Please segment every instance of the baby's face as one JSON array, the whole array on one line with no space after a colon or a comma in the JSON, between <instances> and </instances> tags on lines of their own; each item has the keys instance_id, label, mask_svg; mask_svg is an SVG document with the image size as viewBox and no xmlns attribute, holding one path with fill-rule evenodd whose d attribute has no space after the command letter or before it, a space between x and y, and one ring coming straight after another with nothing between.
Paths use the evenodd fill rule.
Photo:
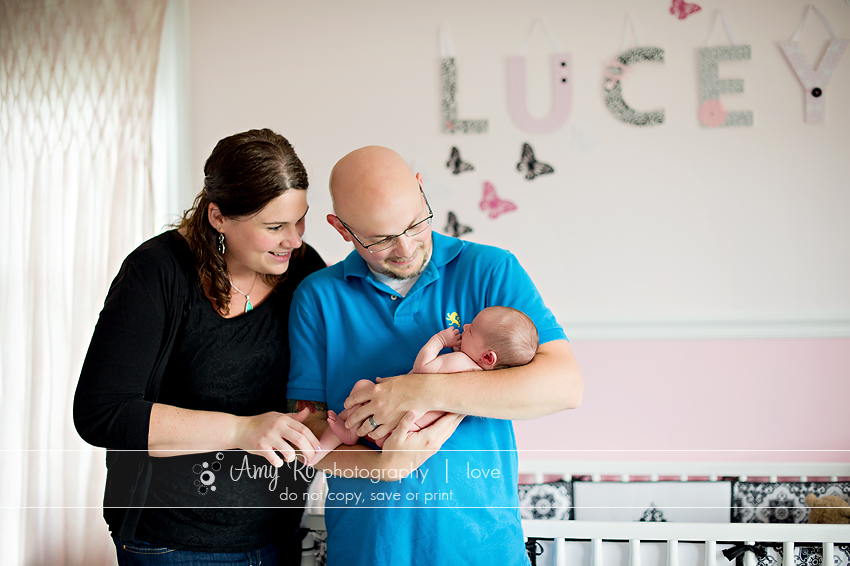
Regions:
<instances>
[{"instance_id":1,"label":"baby's face","mask_svg":"<svg viewBox=\"0 0 850 566\"><path fill-rule=\"evenodd\" d=\"M460 351L464 353L478 364L480 359L487 351L485 345L485 341L487 329L487 316L485 312L480 312L471 323L464 325L461 337L461 342Z\"/></svg>"}]
</instances>

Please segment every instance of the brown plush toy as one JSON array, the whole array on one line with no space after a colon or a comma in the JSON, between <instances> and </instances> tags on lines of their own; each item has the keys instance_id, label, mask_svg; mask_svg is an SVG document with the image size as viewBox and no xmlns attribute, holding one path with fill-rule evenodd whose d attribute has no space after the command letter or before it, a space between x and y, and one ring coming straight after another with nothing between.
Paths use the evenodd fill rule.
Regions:
<instances>
[{"instance_id":1,"label":"brown plush toy","mask_svg":"<svg viewBox=\"0 0 850 566\"><path fill-rule=\"evenodd\" d=\"M810 509L808 522L811 524L850 524L850 505L840 497L832 495L826 495L819 498L810 493L806 496L805 501Z\"/></svg>"}]
</instances>

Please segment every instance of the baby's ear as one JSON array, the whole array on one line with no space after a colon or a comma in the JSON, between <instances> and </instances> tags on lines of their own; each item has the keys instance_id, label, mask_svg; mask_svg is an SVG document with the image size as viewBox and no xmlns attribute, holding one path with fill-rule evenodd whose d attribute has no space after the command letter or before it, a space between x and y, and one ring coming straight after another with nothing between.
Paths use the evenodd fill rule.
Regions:
<instances>
[{"instance_id":1,"label":"baby's ear","mask_svg":"<svg viewBox=\"0 0 850 566\"><path fill-rule=\"evenodd\" d=\"M481 358L484 364L489 367L494 367L497 362L497 356L495 352L490 350L483 354Z\"/></svg>"}]
</instances>

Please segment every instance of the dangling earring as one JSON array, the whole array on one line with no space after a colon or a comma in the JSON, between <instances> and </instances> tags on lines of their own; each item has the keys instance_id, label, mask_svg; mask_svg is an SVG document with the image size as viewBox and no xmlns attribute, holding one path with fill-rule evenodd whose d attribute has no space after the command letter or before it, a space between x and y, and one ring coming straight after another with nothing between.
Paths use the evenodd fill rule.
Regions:
<instances>
[{"instance_id":1,"label":"dangling earring","mask_svg":"<svg viewBox=\"0 0 850 566\"><path fill-rule=\"evenodd\" d=\"M225 242L225 238L223 233L219 233L218 236L218 241L217 245L218 251L220 254L224 255L226 249Z\"/></svg>"}]
</instances>

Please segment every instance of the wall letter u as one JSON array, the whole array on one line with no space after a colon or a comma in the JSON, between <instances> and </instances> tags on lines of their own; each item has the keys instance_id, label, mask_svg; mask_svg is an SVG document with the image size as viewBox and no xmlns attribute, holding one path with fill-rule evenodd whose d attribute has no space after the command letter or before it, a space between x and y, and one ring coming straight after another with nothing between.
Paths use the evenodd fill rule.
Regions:
<instances>
[{"instance_id":1,"label":"wall letter u","mask_svg":"<svg viewBox=\"0 0 850 566\"><path fill-rule=\"evenodd\" d=\"M527 104L527 83L526 60L525 56L513 56L507 58L508 70L508 109L513 120L520 129L532 133L550 133L559 129L568 119L571 111L572 99L572 67L570 54L554 53L551 61L553 89L551 110L547 117L535 118L529 114Z\"/></svg>"}]
</instances>

